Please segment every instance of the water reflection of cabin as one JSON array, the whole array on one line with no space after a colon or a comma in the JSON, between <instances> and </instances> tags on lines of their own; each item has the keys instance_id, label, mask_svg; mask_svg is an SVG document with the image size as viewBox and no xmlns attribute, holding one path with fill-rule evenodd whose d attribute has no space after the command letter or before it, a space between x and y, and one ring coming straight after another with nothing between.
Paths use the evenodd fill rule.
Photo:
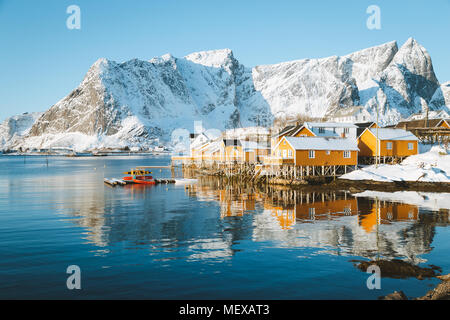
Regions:
<instances>
[{"instance_id":1,"label":"water reflection of cabin","mask_svg":"<svg viewBox=\"0 0 450 320\"><path fill-rule=\"evenodd\" d=\"M282 229L289 229L296 224L296 220L302 220L302 222L321 220L328 220L336 217L351 216L358 214L358 203L356 198L350 197L336 197L335 193L330 194L320 193L301 193L296 195L295 202L287 203L280 198L268 198L264 204L264 208L269 211L273 217L277 218L279 224Z\"/></svg>"},{"instance_id":2,"label":"water reflection of cabin","mask_svg":"<svg viewBox=\"0 0 450 320\"><path fill-rule=\"evenodd\" d=\"M332 217L350 216L358 214L358 208L357 201L354 197L350 199L338 199L333 201L319 202L313 202L315 203L297 205L296 211L296 215L298 219L307 220L329 220L332 214Z\"/></svg>"},{"instance_id":3,"label":"water reflection of cabin","mask_svg":"<svg viewBox=\"0 0 450 320\"><path fill-rule=\"evenodd\" d=\"M372 200L374 201L361 200L358 204L362 213L358 217L358 223L365 231L369 233L374 231L377 224L390 224L391 222L402 221L414 221L418 220L419 210L417 206L403 203L395 203L389 202Z\"/></svg>"},{"instance_id":4,"label":"water reflection of cabin","mask_svg":"<svg viewBox=\"0 0 450 320\"><path fill-rule=\"evenodd\" d=\"M247 211L251 211L255 210L256 198L255 194L245 193L237 193L231 189L224 189L216 191L219 193L219 199L221 210L221 217L243 216Z\"/></svg>"}]
</instances>

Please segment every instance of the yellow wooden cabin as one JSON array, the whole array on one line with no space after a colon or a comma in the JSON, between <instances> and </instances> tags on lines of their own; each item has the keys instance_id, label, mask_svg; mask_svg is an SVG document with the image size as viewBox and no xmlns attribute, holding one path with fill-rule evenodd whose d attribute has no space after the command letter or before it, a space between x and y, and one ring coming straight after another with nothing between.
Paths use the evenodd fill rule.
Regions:
<instances>
[{"instance_id":1,"label":"yellow wooden cabin","mask_svg":"<svg viewBox=\"0 0 450 320\"><path fill-rule=\"evenodd\" d=\"M266 156L270 155L271 149L265 142L260 142L245 140L241 140L240 142L242 146L242 150L243 154L242 156L244 161L248 163L262 162L265 156Z\"/></svg>"},{"instance_id":2,"label":"yellow wooden cabin","mask_svg":"<svg viewBox=\"0 0 450 320\"><path fill-rule=\"evenodd\" d=\"M347 138L304 137L288 137L284 136L280 141L273 149L272 156L267 158L265 164L286 164L298 166L329 166L352 165L357 165L358 161L358 148L355 140Z\"/></svg>"},{"instance_id":3,"label":"yellow wooden cabin","mask_svg":"<svg viewBox=\"0 0 450 320\"><path fill-rule=\"evenodd\" d=\"M243 148L240 140L236 139L224 139L222 140L223 148L223 157L224 161L229 162L242 162L244 161L244 157Z\"/></svg>"},{"instance_id":4,"label":"yellow wooden cabin","mask_svg":"<svg viewBox=\"0 0 450 320\"><path fill-rule=\"evenodd\" d=\"M358 147L360 150L359 156L376 157L376 156L383 157L387 156L396 157L403 157L418 154L418 138L408 131L402 129L380 128L367 128L358 138Z\"/></svg>"}]
</instances>

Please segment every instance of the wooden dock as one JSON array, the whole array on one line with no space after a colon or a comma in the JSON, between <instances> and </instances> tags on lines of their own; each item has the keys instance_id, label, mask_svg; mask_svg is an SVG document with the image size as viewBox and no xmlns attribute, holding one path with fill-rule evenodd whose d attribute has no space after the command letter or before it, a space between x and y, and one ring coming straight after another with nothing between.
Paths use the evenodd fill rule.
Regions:
<instances>
[{"instance_id":1,"label":"wooden dock","mask_svg":"<svg viewBox=\"0 0 450 320\"><path fill-rule=\"evenodd\" d=\"M108 178L104 178L104 183L108 185L113 187L118 186L124 186L130 184L136 184L132 181L128 181L119 179L112 178L110 179ZM174 184L177 182L173 179L153 179L155 180L155 184Z\"/></svg>"},{"instance_id":2,"label":"wooden dock","mask_svg":"<svg viewBox=\"0 0 450 320\"><path fill-rule=\"evenodd\" d=\"M158 169L159 168L170 169L173 167L170 165L166 165L168 166L139 166L135 168L138 169L156 169L154 168Z\"/></svg>"}]
</instances>

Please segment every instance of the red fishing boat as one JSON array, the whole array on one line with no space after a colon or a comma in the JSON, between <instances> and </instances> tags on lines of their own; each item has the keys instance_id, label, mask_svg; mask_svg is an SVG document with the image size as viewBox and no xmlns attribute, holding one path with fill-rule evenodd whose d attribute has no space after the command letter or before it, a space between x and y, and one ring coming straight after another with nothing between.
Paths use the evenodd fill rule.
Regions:
<instances>
[{"instance_id":1,"label":"red fishing boat","mask_svg":"<svg viewBox=\"0 0 450 320\"><path fill-rule=\"evenodd\" d=\"M124 177L123 180L126 181L132 181L133 183L140 184L147 184L152 185L156 184L155 179L154 181L153 176L150 175L152 172L147 171L141 168L137 168L133 169L129 172L125 172L123 173L131 176Z\"/></svg>"}]
</instances>

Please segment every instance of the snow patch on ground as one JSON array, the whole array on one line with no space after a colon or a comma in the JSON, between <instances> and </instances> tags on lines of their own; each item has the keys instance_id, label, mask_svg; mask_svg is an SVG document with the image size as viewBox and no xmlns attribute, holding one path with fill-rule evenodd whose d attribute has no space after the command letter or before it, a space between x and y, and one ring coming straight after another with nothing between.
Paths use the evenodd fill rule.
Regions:
<instances>
[{"instance_id":1,"label":"snow patch on ground","mask_svg":"<svg viewBox=\"0 0 450 320\"><path fill-rule=\"evenodd\" d=\"M400 181L440 182L450 182L450 156L445 148L434 146L427 152L409 157L404 160L402 164L392 165L382 164L377 167L374 165L368 166L362 169L354 171L340 177L341 179L354 180L369 180L385 182Z\"/></svg>"},{"instance_id":2,"label":"snow patch on ground","mask_svg":"<svg viewBox=\"0 0 450 320\"><path fill-rule=\"evenodd\" d=\"M365 191L361 193L352 194L357 197L361 197L378 198L379 200L386 201L403 202L401 203L413 204L420 207L434 211L437 211L443 209L450 209L450 193L431 193L411 191L385 192L375 191Z\"/></svg>"}]
</instances>

